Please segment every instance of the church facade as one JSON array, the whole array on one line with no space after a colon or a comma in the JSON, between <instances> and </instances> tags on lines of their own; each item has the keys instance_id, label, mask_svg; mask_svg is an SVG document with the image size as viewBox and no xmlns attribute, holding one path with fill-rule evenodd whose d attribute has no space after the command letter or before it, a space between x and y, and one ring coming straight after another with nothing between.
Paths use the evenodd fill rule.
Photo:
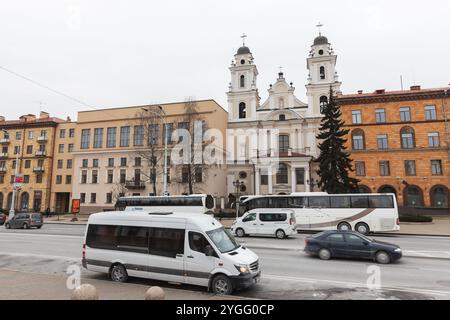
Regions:
<instances>
[{"instance_id":1,"label":"church facade","mask_svg":"<svg viewBox=\"0 0 450 320\"><path fill-rule=\"evenodd\" d=\"M309 74L306 86L307 103L296 98L293 83L286 80L284 73L280 71L274 83L269 86L267 99L262 102L259 93L257 84L258 72L251 50L244 44L238 50L230 67L231 80L227 94L228 100L228 124L227 147L228 152L227 171L227 192L231 198L247 195L289 194L295 192L308 192L317 190L317 181L316 168L313 160L319 156L317 137L322 117L321 110L328 101L330 85L334 92L340 92L340 83L335 69L337 58L327 38L319 34L314 40L307 62Z\"/></svg>"}]
</instances>

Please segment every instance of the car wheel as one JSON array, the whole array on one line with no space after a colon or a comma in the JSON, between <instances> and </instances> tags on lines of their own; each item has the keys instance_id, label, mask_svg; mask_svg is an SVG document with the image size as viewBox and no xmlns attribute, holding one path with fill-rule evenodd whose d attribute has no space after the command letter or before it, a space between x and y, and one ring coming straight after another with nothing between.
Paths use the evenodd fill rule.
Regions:
<instances>
[{"instance_id":1,"label":"car wheel","mask_svg":"<svg viewBox=\"0 0 450 320\"><path fill-rule=\"evenodd\" d=\"M320 259L325 260L330 260L331 258L331 254L330 250L323 248L319 250L318 254Z\"/></svg>"},{"instance_id":2,"label":"car wheel","mask_svg":"<svg viewBox=\"0 0 450 320\"><path fill-rule=\"evenodd\" d=\"M117 282L126 282L128 278L128 274L125 267L121 264L116 264L111 268L110 275L112 281Z\"/></svg>"},{"instance_id":3,"label":"car wheel","mask_svg":"<svg viewBox=\"0 0 450 320\"><path fill-rule=\"evenodd\" d=\"M41 229L42 227L43 226L38 226L37 229Z\"/></svg>"},{"instance_id":4,"label":"car wheel","mask_svg":"<svg viewBox=\"0 0 450 320\"><path fill-rule=\"evenodd\" d=\"M245 233L243 229L242 228L238 228L236 231L236 233L237 237L241 238L245 236Z\"/></svg>"},{"instance_id":5,"label":"car wheel","mask_svg":"<svg viewBox=\"0 0 450 320\"><path fill-rule=\"evenodd\" d=\"M9 223L6 223L5 226L6 229L10 229L11 227Z\"/></svg>"},{"instance_id":6,"label":"car wheel","mask_svg":"<svg viewBox=\"0 0 450 320\"><path fill-rule=\"evenodd\" d=\"M230 295L233 291L232 284L230 280L227 276L222 275L218 275L213 279L212 286L212 291L216 294L226 295Z\"/></svg>"},{"instance_id":7,"label":"car wheel","mask_svg":"<svg viewBox=\"0 0 450 320\"><path fill-rule=\"evenodd\" d=\"M391 259L390 258L389 254L383 251L379 251L381 252L377 252L376 257L376 261L380 264L389 264Z\"/></svg>"},{"instance_id":8,"label":"car wheel","mask_svg":"<svg viewBox=\"0 0 450 320\"><path fill-rule=\"evenodd\" d=\"M284 231L282 230L277 230L275 236L276 234L276 238L281 239L282 239L286 238L286 235Z\"/></svg>"},{"instance_id":9,"label":"car wheel","mask_svg":"<svg viewBox=\"0 0 450 320\"><path fill-rule=\"evenodd\" d=\"M346 222L343 222L338 225L337 229L341 231L351 231L352 229L350 224Z\"/></svg>"},{"instance_id":10,"label":"car wheel","mask_svg":"<svg viewBox=\"0 0 450 320\"><path fill-rule=\"evenodd\" d=\"M358 223L355 227L355 231L356 231L361 234L366 235L368 235L370 233L370 229L368 225L365 223Z\"/></svg>"},{"instance_id":11,"label":"car wheel","mask_svg":"<svg viewBox=\"0 0 450 320\"><path fill-rule=\"evenodd\" d=\"M23 225L23 229L29 229L29 227L27 223L24 223Z\"/></svg>"}]
</instances>

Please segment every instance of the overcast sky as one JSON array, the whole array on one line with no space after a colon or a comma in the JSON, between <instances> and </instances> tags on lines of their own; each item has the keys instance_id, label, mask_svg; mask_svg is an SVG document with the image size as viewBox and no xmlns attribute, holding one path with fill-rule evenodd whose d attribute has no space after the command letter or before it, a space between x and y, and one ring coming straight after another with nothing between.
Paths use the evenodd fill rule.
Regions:
<instances>
[{"instance_id":1,"label":"overcast sky","mask_svg":"<svg viewBox=\"0 0 450 320\"><path fill-rule=\"evenodd\" d=\"M15 0L2 3L0 7L0 68L6 68L83 102L88 105L81 104L42 88L0 69L0 114L12 120L25 113L39 113L40 109L62 118L68 115L75 119L78 110L183 101L190 95L198 99L214 99L226 109L226 93L230 79L228 67L241 42L240 35L245 32L248 36L246 42L253 54L259 71L258 86L262 100L266 98L269 84L274 82L281 65L288 82L294 82L297 96L305 102L305 87L307 76L306 59L314 38L318 33L316 26L319 20L324 24L323 34L327 36L338 56L337 68L344 93L353 93L360 89L367 91L384 88L388 90L400 89L400 75L403 75L405 87L418 83L425 87L441 87L450 84L450 2L439 0L341 0L301 1L171 0L157 1L139 0L127 1L105 0Z\"/></svg>"}]
</instances>

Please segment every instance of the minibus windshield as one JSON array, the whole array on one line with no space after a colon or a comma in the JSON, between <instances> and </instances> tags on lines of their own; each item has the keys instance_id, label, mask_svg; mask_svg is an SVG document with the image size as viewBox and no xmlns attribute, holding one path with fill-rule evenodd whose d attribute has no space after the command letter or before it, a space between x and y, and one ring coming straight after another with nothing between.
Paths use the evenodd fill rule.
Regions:
<instances>
[{"instance_id":1,"label":"minibus windshield","mask_svg":"<svg viewBox=\"0 0 450 320\"><path fill-rule=\"evenodd\" d=\"M234 250L240 247L237 243L232 235L226 230L222 227L217 229L206 232L208 236L213 242L218 249L219 249L221 253L226 253Z\"/></svg>"}]
</instances>

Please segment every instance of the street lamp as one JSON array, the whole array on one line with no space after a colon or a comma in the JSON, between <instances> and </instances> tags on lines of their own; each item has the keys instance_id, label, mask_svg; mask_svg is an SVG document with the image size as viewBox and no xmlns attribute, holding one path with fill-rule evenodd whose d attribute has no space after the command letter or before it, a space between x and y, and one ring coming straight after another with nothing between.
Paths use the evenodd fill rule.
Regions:
<instances>
[{"instance_id":1,"label":"street lamp","mask_svg":"<svg viewBox=\"0 0 450 320\"><path fill-rule=\"evenodd\" d=\"M165 138L164 155L164 174L163 178L164 188L164 196L168 196L169 194L167 188L167 169L168 171L167 157L168 149L167 151L168 139L168 135L167 128L168 128L165 117L163 117L160 113L153 111L150 110L150 108L146 109L147 108L141 108L145 111L153 114L156 115L161 118L164 125ZM158 107L161 112L165 116L166 114L161 106L159 105Z\"/></svg>"},{"instance_id":2,"label":"street lamp","mask_svg":"<svg viewBox=\"0 0 450 320\"><path fill-rule=\"evenodd\" d=\"M16 157L15 171L14 175L13 190L10 208L9 214L9 218L7 219L11 219L14 217L15 213L15 205L17 184L16 181L18 175L19 161L19 150L17 150ZM2 131L5 135L6 136L10 137L10 135L8 131L4 129L2 129Z\"/></svg>"},{"instance_id":3,"label":"street lamp","mask_svg":"<svg viewBox=\"0 0 450 320\"><path fill-rule=\"evenodd\" d=\"M236 218L238 218L239 208L239 192L241 188L244 184L245 183L244 181L236 180L237 181L233 181L233 185L236 187Z\"/></svg>"}]
</instances>

